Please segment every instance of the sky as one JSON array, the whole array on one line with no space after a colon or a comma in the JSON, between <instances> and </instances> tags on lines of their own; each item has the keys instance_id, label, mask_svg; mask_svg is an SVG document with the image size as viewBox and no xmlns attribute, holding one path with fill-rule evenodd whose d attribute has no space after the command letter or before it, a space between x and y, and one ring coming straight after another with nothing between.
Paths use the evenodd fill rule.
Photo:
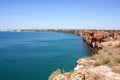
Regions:
<instances>
[{"instance_id":1,"label":"sky","mask_svg":"<svg viewBox=\"0 0 120 80\"><path fill-rule=\"evenodd\" d=\"M120 29L120 0L0 0L0 29Z\"/></svg>"}]
</instances>

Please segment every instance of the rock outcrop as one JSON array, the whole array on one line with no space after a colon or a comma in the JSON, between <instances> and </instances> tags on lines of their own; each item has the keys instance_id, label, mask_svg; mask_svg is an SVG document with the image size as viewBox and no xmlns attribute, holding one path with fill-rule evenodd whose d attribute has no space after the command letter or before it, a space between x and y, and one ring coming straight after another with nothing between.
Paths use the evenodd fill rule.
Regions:
<instances>
[{"instance_id":1,"label":"rock outcrop","mask_svg":"<svg viewBox=\"0 0 120 80\"><path fill-rule=\"evenodd\" d=\"M80 59L77 61L77 65L74 69L73 72L68 72L60 74L53 78L52 80L120 80L120 74L112 72L111 68L109 68L109 67L104 65L103 67L103 65L95 67L95 65L94 67L95 61L93 60L89 60L82 58L84 59Z\"/></svg>"},{"instance_id":2,"label":"rock outcrop","mask_svg":"<svg viewBox=\"0 0 120 80\"><path fill-rule=\"evenodd\" d=\"M94 55L88 58L84 58L80 59L76 62L77 64L73 71L72 72L68 72L60 73L55 76L51 75L53 77L49 79L50 80L120 80L120 74L119 74L120 70L119 68L120 64L120 32L116 31L118 32L110 31L97 31L83 30L85 31L81 30L77 30L79 31L75 31L75 33L80 35L84 38L83 39L90 48L97 50L97 53L99 54L95 54L95 57ZM118 72L113 72L114 67L117 67L116 71L117 70L119 70ZM103 55L98 55L100 54L105 54ZM117 55L119 56L116 56Z\"/></svg>"},{"instance_id":3,"label":"rock outcrop","mask_svg":"<svg viewBox=\"0 0 120 80\"><path fill-rule=\"evenodd\" d=\"M108 31L94 31L90 30L92 31L88 30L84 30L82 31L77 31L76 33L81 35L83 38L83 39L90 48L95 49L98 51L98 50L103 48L103 47L107 45L107 46L111 45L115 45L113 44L111 44L115 42L116 43L117 42L118 43L120 39L120 32L118 32L110 31L112 32Z\"/></svg>"}]
</instances>

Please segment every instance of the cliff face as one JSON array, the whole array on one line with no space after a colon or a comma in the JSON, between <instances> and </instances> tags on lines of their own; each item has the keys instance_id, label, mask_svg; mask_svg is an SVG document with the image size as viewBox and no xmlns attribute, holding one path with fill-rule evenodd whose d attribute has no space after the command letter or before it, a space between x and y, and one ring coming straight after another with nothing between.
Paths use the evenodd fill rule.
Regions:
<instances>
[{"instance_id":1,"label":"cliff face","mask_svg":"<svg viewBox=\"0 0 120 80\"><path fill-rule=\"evenodd\" d=\"M120 74L116 73L113 72L112 69L107 66L103 65L99 66L95 66L95 62L96 64L95 60L84 59L83 57L83 59L79 59L77 62L77 66L74 68L73 72L69 72L61 73L50 79L48 80L120 80Z\"/></svg>"},{"instance_id":2,"label":"cliff face","mask_svg":"<svg viewBox=\"0 0 120 80\"><path fill-rule=\"evenodd\" d=\"M77 31L74 33L80 34L83 38L83 39L89 47L90 47L97 50L97 54L94 55L88 58L84 58L80 59L75 63L77 63L76 66L72 72L67 72L61 73L61 71L59 71L59 73L57 75L53 74L50 76L49 80L120 80L120 67L119 69L120 63L120 36L119 32L100 31L85 31L79 30L81 31Z\"/></svg>"},{"instance_id":3,"label":"cliff face","mask_svg":"<svg viewBox=\"0 0 120 80\"><path fill-rule=\"evenodd\" d=\"M98 50L104 48L102 47L114 45L113 43L118 44L118 43L120 39L120 32L116 32L110 31L112 32L106 31L94 31L87 30L83 31L77 31L76 33L81 35L83 38L83 39L90 48L95 49L98 51Z\"/></svg>"}]
</instances>

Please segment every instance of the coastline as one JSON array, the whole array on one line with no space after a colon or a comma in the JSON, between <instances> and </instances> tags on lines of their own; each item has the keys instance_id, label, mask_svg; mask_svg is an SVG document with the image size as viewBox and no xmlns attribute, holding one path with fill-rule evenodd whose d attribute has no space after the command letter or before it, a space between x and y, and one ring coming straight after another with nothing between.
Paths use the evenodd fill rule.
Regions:
<instances>
[{"instance_id":1,"label":"coastline","mask_svg":"<svg viewBox=\"0 0 120 80\"><path fill-rule=\"evenodd\" d=\"M68 72L64 72L60 70L54 71L49 78L49 80L119 80L120 78L120 68L119 70L120 62L120 31L118 30L116 31L112 30L108 31L104 30L51 30L41 31L43 30L33 31L26 30L24 31L19 31L22 32L57 32L68 33L78 35L82 37L86 46L87 47L91 50L95 52L94 53L91 57L84 58L80 58L76 63L77 63L75 68L72 71ZM114 32L114 36L110 36L113 34ZM105 38L102 37L105 35ZM16 32L18 31L14 31L12 32ZM94 32L94 36L93 38L93 34ZM94 46L93 44L94 42ZM97 39L94 39L95 38Z\"/></svg>"},{"instance_id":2,"label":"coastline","mask_svg":"<svg viewBox=\"0 0 120 80\"><path fill-rule=\"evenodd\" d=\"M115 31L107 30L108 31L100 30L83 30L76 30L74 33L78 35L82 36L83 39L86 44L91 50L95 50L95 53L97 54L93 54L91 57L85 58L81 58L76 62L77 64L73 71L71 72L61 72L61 70L57 70L52 73L49 78L49 80L119 80L120 78L120 68L119 70L120 62L120 33L119 31ZM92 39L97 38L94 40ZM114 32L114 36L113 34ZM104 35L104 39L103 37Z\"/></svg>"},{"instance_id":3,"label":"coastline","mask_svg":"<svg viewBox=\"0 0 120 80\"><path fill-rule=\"evenodd\" d=\"M1 66L0 71L0 80L20 80L18 79L25 80L32 80L30 79L39 80L48 80L49 75L56 69L59 68L63 70L68 71L72 70L76 65L75 64L76 60L80 58L81 57L90 56L90 51L86 49L83 43L82 43L82 39L77 35L71 33L53 32L1 32L0 35L1 40L0 45L1 43L0 50L1 50L0 53L0 62ZM6 76L6 75L11 75L7 77ZM9 57L9 56L13 56L14 57ZM83 44L83 46L81 45L80 44ZM3 64L5 63L6 65ZM67 62L67 66L66 64ZM17 76L14 76L15 75ZM29 76L30 75L32 76ZM23 77L24 76L26 77Z\"/></svg>"}]
</instances>

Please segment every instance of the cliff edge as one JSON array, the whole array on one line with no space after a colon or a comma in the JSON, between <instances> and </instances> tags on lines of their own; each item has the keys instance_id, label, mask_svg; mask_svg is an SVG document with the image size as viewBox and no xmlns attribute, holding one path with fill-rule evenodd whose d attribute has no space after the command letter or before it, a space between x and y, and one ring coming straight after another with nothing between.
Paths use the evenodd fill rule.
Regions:
<instances>
[{"instance_id":1,"label":"cliff edge","mask_svg":"<svg viewBox=\"0 0 120 80\"><path fill-rule=\"evenodd\" d=\"M120 36L119 32L115 32L111 31L112 32L104 31L89 31L85 30L87 31L76 31L76 33L81 35L86 44L91 48L93 49L91 50L95 50L98 52L90 57L86 58L80 58L76 63L76 67L72 70L74 71L66 72L61 72L61 70L57 70L52 73L49 78L49 80L120 80L120 49Z\"/></svg>"}]
</instances>

